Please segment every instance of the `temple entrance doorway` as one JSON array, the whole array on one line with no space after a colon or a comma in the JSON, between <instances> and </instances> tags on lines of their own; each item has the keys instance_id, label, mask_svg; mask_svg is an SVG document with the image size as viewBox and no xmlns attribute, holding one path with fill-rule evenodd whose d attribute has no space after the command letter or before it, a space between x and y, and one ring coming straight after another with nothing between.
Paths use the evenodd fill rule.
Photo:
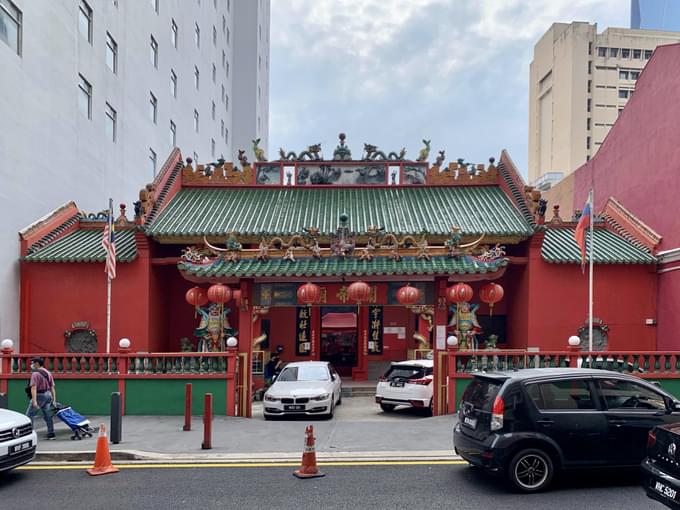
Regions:
<instances>
[{"instance_id":1,"label":"temple entrance doorway","mask_svg":"<svg viewBox=\"0 0 680 510\"><path fill-rule=\"evenodd\" d=\"M352 368L357 366L358 337L357 332L357 318L356 307L339 306L321 308L321 333L320 360L331 362L340 375L352 377Z\"/></svg>"}]
</instances>

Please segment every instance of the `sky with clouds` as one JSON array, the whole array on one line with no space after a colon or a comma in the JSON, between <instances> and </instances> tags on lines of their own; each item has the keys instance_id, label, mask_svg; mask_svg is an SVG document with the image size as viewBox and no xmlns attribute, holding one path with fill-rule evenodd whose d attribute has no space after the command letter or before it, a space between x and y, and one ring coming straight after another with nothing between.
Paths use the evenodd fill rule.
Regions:
<instances>
[{"instance_id":1,"label":"sky with clouds","mask_svg":"<svg viewBox=\"0 0 680 510\"><path fill-rule=\"evenodd\" d=\"M386 152L407 148L407 157L415 158L424 138L432 141L431 162L438 151L444 149L448 161L459 158L481 163L507 149L525 177L527 164L528 78L534 45L553 22L589 21L598 23L598 29L629 26L630 2L626 0L271 0L270 113L269 156L274 158L280 147L297 152L311 144L321 142L325 154L330 157L342 130L356 159L361 156L364 141L376 145Z\"/></svg>"}]
</instances>

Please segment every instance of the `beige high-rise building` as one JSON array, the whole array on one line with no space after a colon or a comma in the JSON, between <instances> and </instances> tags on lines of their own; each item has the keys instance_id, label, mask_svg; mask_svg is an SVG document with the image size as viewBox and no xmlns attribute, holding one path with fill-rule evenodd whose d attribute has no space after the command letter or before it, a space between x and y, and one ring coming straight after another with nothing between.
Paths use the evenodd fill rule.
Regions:
<instances>
[{"instance_id":1,"label":"beige high-rise building","mask_svg":"<svg viewBox=\"0 0 680 510\"><path fill-rule=\"evenodd\" d=\"M573 171L595 154L620 112L634 92L636 81L656 46L680 41L680 32L671 32L610 28L598 35L597 25L584 22L554 23L535 46L533 59L530 68L529 135L528 175L530 183L542 189L547 189Z\"/></svg>"}]
</instances>

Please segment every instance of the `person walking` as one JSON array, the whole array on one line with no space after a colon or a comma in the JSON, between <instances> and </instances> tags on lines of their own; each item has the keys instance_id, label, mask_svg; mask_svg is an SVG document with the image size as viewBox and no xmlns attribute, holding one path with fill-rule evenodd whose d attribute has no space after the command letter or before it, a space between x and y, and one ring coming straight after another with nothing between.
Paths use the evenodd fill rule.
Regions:
<instances>
[{"instance_id":1,"label":"person walking","mask_svg":"<svg viewBox=\"0 0 680 510\"><path fill-rule=\"evenodd\" d=\"M52 413L51 407L53 402L56 402L56 390L53 376L44 366L44 359L41 357L35 357L31 359L31 366L33 370L30 381L30 390L31 394L29 403L26 414L31 420L32 426L34 423L34 417L40 409L47 426L47 434L46 439L51 440L57 439L54 430Z\"/></svg>"}]
</instances>

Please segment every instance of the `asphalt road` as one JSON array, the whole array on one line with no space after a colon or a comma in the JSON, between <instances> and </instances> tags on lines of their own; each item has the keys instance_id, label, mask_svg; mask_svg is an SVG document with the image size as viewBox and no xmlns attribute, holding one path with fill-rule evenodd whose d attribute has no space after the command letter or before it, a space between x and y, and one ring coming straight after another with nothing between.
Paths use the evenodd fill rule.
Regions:
<instances>
[{"instance_id":1,"label":"asphalt road","mask_svg":"<svg viewBox=\"0 0 680 510\"><path fill-rule=\"evenodd\" d=\"M582 472L562 480L546 493L531 495L510 493L494 478L464 464L440 464L436 465L371 465L321 466L327 477L300 481L292 475L293 467L276 467L124 468L119 473L90 478L83 469L53 470L17 470L0 475L0 509L5 510L21 510L44 507L51 510L72 509L135 509L156 510L197 508L204 509L254 508L269 509L288 508L297 510L398 508L403 509L433 508L450 509L579 509L616 510L634 508L664 509L661 505L647 498L640 486L637 472L612 473Z\"/></svg>"}]
</instances>

